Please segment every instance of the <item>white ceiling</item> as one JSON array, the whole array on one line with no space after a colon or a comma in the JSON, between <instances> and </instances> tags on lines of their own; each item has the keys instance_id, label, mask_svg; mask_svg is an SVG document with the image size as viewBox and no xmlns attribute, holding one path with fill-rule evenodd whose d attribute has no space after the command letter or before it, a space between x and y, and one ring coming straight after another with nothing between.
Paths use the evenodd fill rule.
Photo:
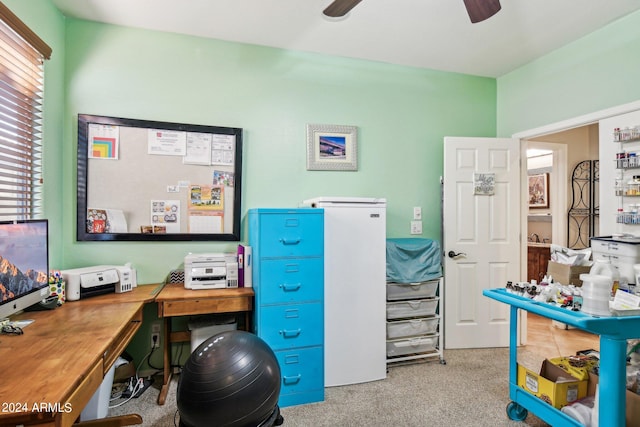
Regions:
<instances>
[{"instance_id":1,"label":"white ceiling","mask_svg":"<svg viewBox=\"0 0 640 427\"><path fill-rule=\"evenodd\" d=\"M639 9L639 0L502 0L502 10L486 21L471 25L462 0L364 0L352 10L345 20L333 21L325 19L321 12L332 0L53 0L54 4L67 16L125 26L142 28L287 49L327 54L490 77L498 77Z\"/></svg>"}]
</instances>

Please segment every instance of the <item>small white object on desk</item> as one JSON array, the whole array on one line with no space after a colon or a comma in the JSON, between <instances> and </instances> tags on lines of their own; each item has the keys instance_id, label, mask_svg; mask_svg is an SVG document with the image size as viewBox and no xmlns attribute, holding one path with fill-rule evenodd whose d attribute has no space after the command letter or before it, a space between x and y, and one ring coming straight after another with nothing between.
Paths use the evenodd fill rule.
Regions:
<instances>
[{"instance_id":1,"label":"small white object on desk","mask_svg":"<svg viewBox=\"0 0 640 427\"><path fill-rule=\"evenodd\" d=\"M610 310L614 315L623 316L636 315L640 315L640 296L626 292L622 291L617 291L612 302L611 300L610 306Z\"/></svg>"}]
</instances>

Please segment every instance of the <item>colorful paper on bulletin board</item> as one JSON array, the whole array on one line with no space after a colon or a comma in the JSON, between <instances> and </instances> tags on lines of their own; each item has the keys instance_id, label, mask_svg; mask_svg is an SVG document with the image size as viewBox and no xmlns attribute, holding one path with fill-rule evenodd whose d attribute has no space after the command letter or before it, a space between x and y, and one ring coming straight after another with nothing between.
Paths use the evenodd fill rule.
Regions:
<instances>
[{"instance_id":1,"label":"colorful paper on bulletin board","mask_svg":"<svg viewBox=\"0 0 640 427\"><path fill-rule=\"evenodd\" d=\"M87 208L87 233L126 233L128 230L126 219L123 210L111 209Z\"/></svg>"},{"instance_id":2,"label":"colorful paper on bulletin board","mask_svg":"<svg viewBox=\"0 0 640 427\"><path fill-rule=\"evenodd\" d=\"M118 159L119 137L119 126L96 124L89 124L89 138L88 157L96 159L107 159L116 160Z\"/></svg>"},{"instance_id":3,"label":"colorful paper on bulletin board","mask_svg":"<svg viewBox=\"0 0 640 427\"><path fill-rule=\"evenodd\" d=\"M224 186L195 185L191 185L189 192L189 210L224 210Z\"/></svg>"},{"instance_id":4,"label":"colorful paper on bulletin board","mask_svg":"<svg viewBox=\"0 0 640 427\"><path fill-rule=\"evenodd\" d=\"M234 173L232 172L219 171L215 170L213 177L213 185L225 186L232 187L234 186Z\"/></svg>"}]
</instances>

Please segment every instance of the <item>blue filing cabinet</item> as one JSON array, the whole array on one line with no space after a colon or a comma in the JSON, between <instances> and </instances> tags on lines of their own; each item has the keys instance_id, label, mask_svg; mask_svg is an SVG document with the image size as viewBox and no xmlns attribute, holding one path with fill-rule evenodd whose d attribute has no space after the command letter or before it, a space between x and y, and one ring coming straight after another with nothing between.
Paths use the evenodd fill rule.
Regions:
<instances>
[{"instance_id":1,"label":"blue filing cabinet","mask_svg":"<svg viewBox=\"0 0 640 427\"><path fill-rule=\"evenodd\" d=\"M324 400L324 215L323 209L273 209L261 208L249 210L249 243L253 251L253 284L255 295L254 321L255 333L273 349L280 364L282 379L279 406L283 407L320 401Z\"/></svg>"}]
</instances>

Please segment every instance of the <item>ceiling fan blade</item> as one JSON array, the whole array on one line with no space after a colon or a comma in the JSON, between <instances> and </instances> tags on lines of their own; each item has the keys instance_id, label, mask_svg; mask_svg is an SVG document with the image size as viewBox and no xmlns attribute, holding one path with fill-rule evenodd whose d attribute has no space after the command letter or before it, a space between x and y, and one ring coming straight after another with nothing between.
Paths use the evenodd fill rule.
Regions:
<instances>
[{"instance_id":1,"label":"ceiling fan blade","mask_svg":"<svg viewBox=\"0 0 640 427\"><path fill-rule=\"evenodd\" d=\"M345 16L349 11L363 0L334 0L325 10L324 8L323 14L329 17L336 18Z\"/></svg>"},{"instance_id":2,"label":"ceiling fan blade","mask_svg":"<svg viewBox=\"0 0 640 427\"><path fill-rule=\"evenodd\" d=\"M499 0L464 0L464 3L472 23L477 23L485 20L491 17L501 10L501 6Z\"/></svg>"}]
</instances>

